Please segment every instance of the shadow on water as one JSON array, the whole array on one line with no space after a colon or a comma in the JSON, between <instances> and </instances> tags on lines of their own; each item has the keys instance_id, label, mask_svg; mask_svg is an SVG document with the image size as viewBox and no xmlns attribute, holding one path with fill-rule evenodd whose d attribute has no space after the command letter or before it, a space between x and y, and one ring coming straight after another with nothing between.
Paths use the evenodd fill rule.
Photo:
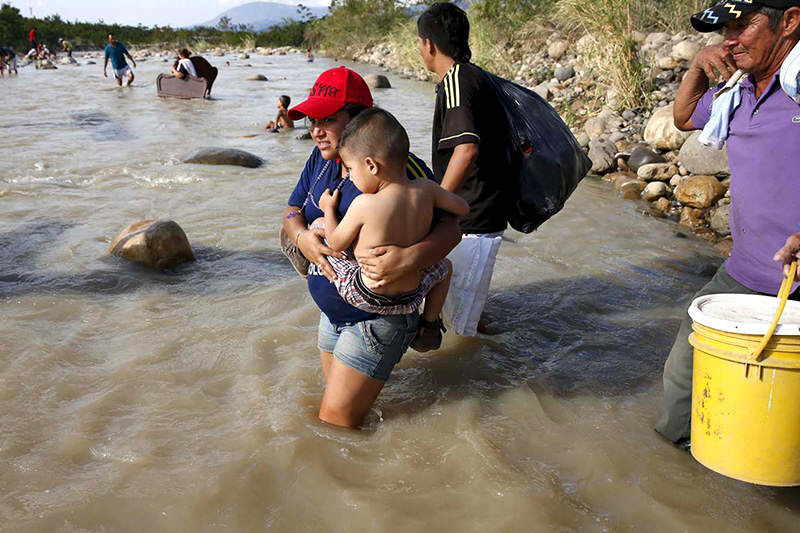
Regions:
<instances>
[{"instance_id":1,"label":"shadow on water","mask_svg":"<svg viewBox=\"0 0 800 533\"><path fill-rule=\"evenodd\" d=\"M169 270L153 270L136 265L115 256L105 256L98 260L109 267L76 273L69 273L42 269L36 261L40 253L58 241L60 235L76 225L57 220L41 219L21 225L11 232L0 234L0 298L38 293L69 292L99 294L118 294L148 289L159 288L179 293L206 294L244 290L296 276L295 272L279 250L232 251L206 246L193 246L197 261Z\"/></svg>"},{"instance_id":2,"label":"shadow on water","mask_svg":"<svg viewBox=\"0 0 800 533\"><path fill-rule=\"evenodd\" d=\"M130 140L135 138L119 124L112 119L107 113L95 111L88 111L86 112L74 112L69 115L74 125L83 129L95 140L100 141L112 140L117 141Z\"/></svg>"},{"instance_id":3,"label":"shadow on water","mask_svg":"<svg viewBox=\"0 0 800 533\"><path fill-rule=\"evenodd\" d=\"M646 391L660 381L664 362L678 330L680 309L713 274L721 260L713 257L702 257L691 260L650 262L647 266L621 263L617 270L598 275L537 281L492 293L486 307L487 327L497 333L476 339L461 339L440 352L429 355L414 354L414 365L398 369L402 383L394 389L391 380L385 390L405 412L425 409L445 395L450 400L467 396L494 397L506 390L522 386L564 397L588 394L599 396L628 396Z\"/></svg>"}]
</instances>

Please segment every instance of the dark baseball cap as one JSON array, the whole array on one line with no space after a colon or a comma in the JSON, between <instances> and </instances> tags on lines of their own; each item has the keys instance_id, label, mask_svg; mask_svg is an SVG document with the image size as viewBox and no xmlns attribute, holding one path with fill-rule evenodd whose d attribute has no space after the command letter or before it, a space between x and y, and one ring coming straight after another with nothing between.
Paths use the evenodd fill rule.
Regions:
<instances>
[{"instance_id":1,"label":"dark baseball cap","mask_svg":"<svg viewBox=\"0 0 800 533\"><path fill-rule=\"evenodd\" d=\"M800 6L800 0L726 0L691 16L691 24L698 32L708 32L715 31L723 27L726 22L737 19L746 15L763 7L768 7L778 9L786 9L790 7Z\"/></svg>"}]
</instances>

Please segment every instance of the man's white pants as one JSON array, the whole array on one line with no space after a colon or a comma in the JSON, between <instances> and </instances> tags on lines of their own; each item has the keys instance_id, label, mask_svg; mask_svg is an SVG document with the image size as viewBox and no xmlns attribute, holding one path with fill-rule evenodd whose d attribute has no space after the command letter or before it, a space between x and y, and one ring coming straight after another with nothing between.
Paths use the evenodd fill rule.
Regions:
<instances>
[{"instance_id":1,"label":"man's white pants","mask_svg":"<svg viewBox=\"0 0 800 533\"><path fill-rule=\"evenodd\" d=\"M477 326L486 302L497 254L502 240L503 231L486 234L465 234L460 242L447 257L453 263L453 271L450 287L443 311L444 319L459 336L476 336Z\"/></svg>"}]
</instances>

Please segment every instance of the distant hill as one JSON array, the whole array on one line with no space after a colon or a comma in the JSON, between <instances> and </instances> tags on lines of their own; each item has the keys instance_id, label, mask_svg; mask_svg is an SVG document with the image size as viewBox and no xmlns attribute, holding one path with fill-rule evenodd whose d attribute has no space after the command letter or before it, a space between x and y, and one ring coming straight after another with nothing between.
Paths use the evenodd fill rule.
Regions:
<instances>
[{"instance_id":1,"label":"distant hill","mask_svg":"<svg viewBox=\"0 0 800 533\"><path fill-rule=\"evenodd\" d=\"M231 26L242 25L250 26L254 31L263 31L274 25L279 24L285 19L300 20L297 10L297 6L272 2L252 2L232 8L221 13L211 20L195 26L218 27L219 21L222 17L229 17ZM321 7L307 6L313 16L320 18L328 13L327 7Z\"/></svg>"}]
</instances>

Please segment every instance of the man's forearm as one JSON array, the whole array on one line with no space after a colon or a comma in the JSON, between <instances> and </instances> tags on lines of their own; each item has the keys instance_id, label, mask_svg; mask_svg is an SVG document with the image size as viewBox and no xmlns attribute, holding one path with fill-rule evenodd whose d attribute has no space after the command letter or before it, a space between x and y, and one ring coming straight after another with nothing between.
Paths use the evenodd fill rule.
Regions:
<instances>
[{"instance_id":1,"label":"man's forearm","mask_svg":"<svg viewBox=\"0 0 800 533\"><path fill-rule=\"evenodd\" d=\"M473 143L465 143L455 147L441 184L442 188L455 193L460 187L468 174L469 169L477 157L478 153L478 145Z\"/></svg>"},{"instance_id":2,"label":"man's forearm","mask_svg":"<svg viewBox=\"0 0 800 533\"><path fill-rule=\"evenodd\" d=\"M674 108L673 112L675 125L678 129L685 131L694 129L691 118L699 101L709 88L709 79L703 70L698 68L690 68L680 86L674 104Z\"/></svg>"}]
</instances>

